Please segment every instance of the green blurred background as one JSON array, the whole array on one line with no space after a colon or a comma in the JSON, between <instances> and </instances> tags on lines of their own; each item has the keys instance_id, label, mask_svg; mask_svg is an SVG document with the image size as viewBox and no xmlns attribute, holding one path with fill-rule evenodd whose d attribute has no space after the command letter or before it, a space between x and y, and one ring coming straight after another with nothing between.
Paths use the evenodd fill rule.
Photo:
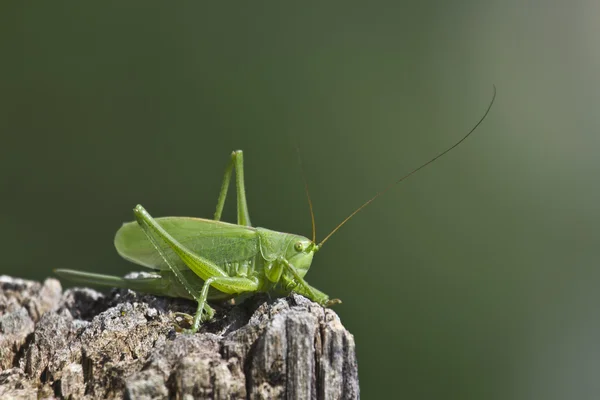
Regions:
<instances>
[{"instance_id":1,"label":"green blurred background","mask_svg":"<svg viewBox=\"0 0 600 400\"><path fill-rule=\"evenodd\" d=\"M254 225L310 236L310 219L291 135L299 143L315 209L318 238L322 238L350 212L383 187L459 139L482 116L496 83L499 95L488 119L468 142L375 202L335 235L316 257L307 280L344 303L336 308L345 326L356 336L362 398L445 399L588 399L600 396L600 338L598 244L599 222L600 72L600 7L596 1L496 1L293 4L289 3L219 5L193 2L168 5L146 2L60 3L3 2L0 8L0 231L1 273L42 280L56 267L120 274L139 269L119 258L111 242L121 223L132 219L132 206L141 202L154 216L174 215L212 217L227 157L233 149L244 149L249 208ZM234 221L233 196L225 217Z\"/></svg>"}]
</instances>

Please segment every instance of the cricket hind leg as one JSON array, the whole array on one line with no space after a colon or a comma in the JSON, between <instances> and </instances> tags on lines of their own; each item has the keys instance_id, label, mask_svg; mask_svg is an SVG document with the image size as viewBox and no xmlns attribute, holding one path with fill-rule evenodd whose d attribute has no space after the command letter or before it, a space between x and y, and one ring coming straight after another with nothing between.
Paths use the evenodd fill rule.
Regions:
<instances>
[{"instance_id":1,"label":"cricket hind leg","mask_svg":"<svg viewBox=\"0 0 600 400\"><path fill-rule=\"evenodd\" d=\"M54 272L60 277L68 279L77 282L90 285L96 285L134 290L139 292L157 295L164 295L169 296L173 294L168 291L168 284L160 274L145 273L141 276L131 277L123 277L66 269L55 269Z\"/></svg>"},{"instance_id":2,"label":"cricket hind leg","mask_svg":"<svg viewBox=\"0 0 600 400\"><path fill-rule=\"evenodd\" d=\"M231 156L225 171L219 195L214 219L220 221L227 194L230 182L231 175L235 167L236 170L236 184L237 206L237 225L251 226L245 191L244 177L243 156L242 150L232 151Z\"/></svg>"},{"instance_id":3,"label":"cricket hind leg","mask_svg":"<svg viewBox=\"0 0 600 400\"><path fill-rule=\"evenodd\" d=\"M256 291L259 286L258 280L242 277L231 277L216 264L195 253L180 243L158 224L142 206L138 205L134 210L134 214L138 223L150 241L173 273L189 293L198 303L198 308L194 317L191 332L196 332L202 321L209 319L214 315L214 310L206 303L208 291L211 286L223 293L233 294ZM181 262L195 274L205 281L199 295L180 270ZM207 318L202 317L204 311Z\"/></svg>"}]
</instances>

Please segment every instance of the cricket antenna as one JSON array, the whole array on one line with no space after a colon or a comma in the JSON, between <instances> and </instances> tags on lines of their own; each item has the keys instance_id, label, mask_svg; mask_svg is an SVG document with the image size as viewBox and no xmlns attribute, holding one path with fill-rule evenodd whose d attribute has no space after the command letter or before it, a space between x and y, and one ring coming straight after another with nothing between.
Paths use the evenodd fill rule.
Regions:
<instances>
[{"instance_id":1,"label":"cricket antenna","mask_svg":"<svg viewBox=\"0 0 600 400\"><path fill-rule=\"evenodd\" d=\"M294 140L294 144L296 149L299 164L304 184L306 196L308 201L309 209L311 217L312 229L312 243L316 245L316 228L312 202L310 197L308 185L304 171L300 151L298 144Z\"/></svg>"},{"instance_id":2,"label":"cricket antenna","mask_svg":"<svg viewBox=\"0 0 600 400\"><path fill-rule=\"evenodd\" d=\"M391 189L395 185L403 181L420 170L429 165L455 148L467 139L479 126L485 119L489 113L495 100L496 94L496 88L493 84L493 93L492 98L484 114L470 131L456 143L431 159L413 170L404 176L388 185L385 189L379 192L374 196L363 204L348 216L323 239L317 246L319 248L336 232L347 222L359 212L375 200L383 195Z\"/></svg>"}]
</instances>

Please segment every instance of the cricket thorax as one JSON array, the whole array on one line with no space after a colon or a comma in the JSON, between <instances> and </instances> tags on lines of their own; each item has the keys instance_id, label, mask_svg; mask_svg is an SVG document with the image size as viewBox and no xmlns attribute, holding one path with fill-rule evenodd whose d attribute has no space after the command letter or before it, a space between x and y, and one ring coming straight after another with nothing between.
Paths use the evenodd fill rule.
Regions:
<instances>
[{"instance_id":1,"label":"cricket thorax","mask_svg":"<svg viewBox=\"0 0 600 400\"><path fill-rule=\"evenodd\" d=\"M279 232L261 228L256 228L259 238L259 246L262 257L267 263L284 259L295 267L302 276L304 275L310 266L314 252L314 247L311 241L303 236Z\"/></svg>"},{"instance_id":2,"label":"cricket thorax","mask_svg":"<svg viewBox=\"0 0 600 400\"><path fill-rule=\"evenodd\" d=\"M289 234L283 233L262 228L256 228L259 240L259 248L260 254L265 261L269 262L285 256L286 248L289 241Z\"/></svg>"}]
</instances>

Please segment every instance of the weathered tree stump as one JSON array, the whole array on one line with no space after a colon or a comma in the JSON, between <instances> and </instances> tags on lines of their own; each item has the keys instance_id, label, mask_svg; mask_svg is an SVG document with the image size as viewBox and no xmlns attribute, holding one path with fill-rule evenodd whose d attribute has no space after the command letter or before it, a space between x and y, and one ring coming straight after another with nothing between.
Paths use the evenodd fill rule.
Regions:
<instances>
[{"instance_id":1,"label":"weathered tree stump","mask_svg":"<svg viewBox=\"0 0 600 400\"><path fill-rule=\"evenodd\" d=\"M120 398L143 399L185 398L236 399L359 399L358 375L353 336L344 328L336 314L298 295L273 300L263 295L254 296L239 305L228 305L217 309L216 318L203 326L198 334L178 333L174 326L174 312L194 313L196 304L185 300L151 296L124 290L114 290L106 296L91 289L69 289L63 292L60 283L53 278L41 283L0 276L0 398L32 399L45 398Z\"/></svg>"}]
</instances>

